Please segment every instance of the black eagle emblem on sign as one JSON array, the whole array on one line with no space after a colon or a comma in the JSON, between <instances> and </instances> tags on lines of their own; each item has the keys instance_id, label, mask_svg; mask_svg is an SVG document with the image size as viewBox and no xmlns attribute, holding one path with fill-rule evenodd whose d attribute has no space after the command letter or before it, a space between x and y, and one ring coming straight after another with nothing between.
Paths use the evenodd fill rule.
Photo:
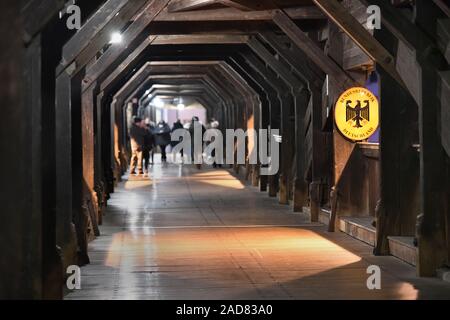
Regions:
<instances>
[{"instance_id":1,"label":"black eagle emblem on sign","mask_svg":"<svg viewBox=\"0 0 450 320\"><path fill-rule=\"evenodd\" d=\"M360 128L364 126L361 125L361 121L365 120L370 121L370 101L368 100L364 100L365 105L363 108L360 100L357 100L356 106L352 107L351 104L352 104L352 100L347 100L346 105L346 121L352 120L356 122L355 123L354 127L356 128Z\"/></svg>"}]
</instances>

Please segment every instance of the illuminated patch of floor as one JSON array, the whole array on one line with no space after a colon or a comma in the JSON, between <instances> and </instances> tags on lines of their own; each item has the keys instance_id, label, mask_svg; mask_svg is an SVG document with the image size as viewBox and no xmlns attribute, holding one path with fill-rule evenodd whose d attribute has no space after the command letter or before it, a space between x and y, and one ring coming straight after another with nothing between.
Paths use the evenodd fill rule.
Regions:
<instances>
[{"instance_id":1,"label":"illuminated patch of floor","mask_svg":"<svg viewBox=\"0 0 450 320\"><path fill-rule=\"evenodd\" d=\"M101 228L102 236L90 244L91 264L82 269L82 290L70 293L66 299L297 299L411 299L450 298L450 285L435 279L416 278L414 268L392 257L374 257L371 247L342 233L328 233L324 226L308 225L307 215L293 214L288 206L282 206L255 188L246 187L228 172L204 168L199 172L194 166L153 166L152 179L147 181L129 181L121 184L112 196ZM381 269L382 290L369 290L367 286L369 265L378 265Z\"/></svg>"}]
</instances>

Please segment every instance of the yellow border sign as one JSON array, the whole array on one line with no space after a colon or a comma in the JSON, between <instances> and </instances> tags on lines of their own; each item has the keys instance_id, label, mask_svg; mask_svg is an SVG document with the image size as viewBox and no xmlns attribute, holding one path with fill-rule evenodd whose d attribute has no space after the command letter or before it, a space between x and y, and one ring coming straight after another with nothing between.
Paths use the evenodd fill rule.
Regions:
<instances>
[{"instance_id":1,"label":"yellow border sign","mask_svg":"<svg viewBox=\"0 0 450 320\"><path fill-rule=\"evenodd\" d=\"M362 87L354 87L344 92L339 98L335 107L335 123L340 132L347 138L353 141L362 141L367 139L374 134L378 127L379 123L379 102L375 95L367 89Z\"/></svg>"}]
</instances>

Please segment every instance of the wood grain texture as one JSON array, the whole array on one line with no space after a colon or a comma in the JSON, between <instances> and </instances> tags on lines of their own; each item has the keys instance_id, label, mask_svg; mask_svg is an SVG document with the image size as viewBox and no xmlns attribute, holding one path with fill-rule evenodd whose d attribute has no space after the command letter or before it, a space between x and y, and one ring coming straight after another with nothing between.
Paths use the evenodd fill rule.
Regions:
<instances>
[{"instance_id":1,"label":"wood grain texture","mask_svg":"<svg viewBox=\"0 0 450 320\"><path fill-rule=\"evenodd\" d=\"M102 55L98 61L87 70L85 80L83 84L85 88L89 87L100 76L109 68L111 64L116 63L119 57L136 39L144 30L165 7L171 0L162 0L160 1L153 1L145 7L145 8L123 34L123 42L117 45L111 47Z\"/></svg>"},{"instance_id":2,"label":"wood grain texture","mask_svg":"<svg viewBox=\"0 0 450 320\"><path fill-rule=\"evenodd\" d=\"M448 156L450 157L450 71L440 72L441 82L440 88L441 92L440 94L441 102L441 132L442 142Z\"/></svg>"},{"instance_id":3,"label":"wood grain texture","mask_svg":"<svg viewBox=\"0 0 450 320\"><path fill-rule=\"evenodd\" d=\"M371 59L375 61L387 71L400 85L404 86L403 81L396 71L393 57L380 43L376 41L368 31L360 24L358 20L354 18L352 14L347 11L339 2L327 0L313 0L315 4L351 38Z\"/></svg>"}]
</instances>

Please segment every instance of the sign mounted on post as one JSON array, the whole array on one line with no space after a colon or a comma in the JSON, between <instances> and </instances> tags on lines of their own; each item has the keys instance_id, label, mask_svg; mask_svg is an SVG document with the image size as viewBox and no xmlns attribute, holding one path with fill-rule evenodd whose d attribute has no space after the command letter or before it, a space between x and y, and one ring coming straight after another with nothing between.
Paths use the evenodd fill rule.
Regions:
<instances>
[{"instance_id":1,"label":"sign mounted on post","mask_svg":"<svg viewBox=\"0 0 450 320\"><path fill-rule=\"evenodd\" d=\"M340 132L347 138L353 141L362 141L367 139L375 133L379 125L379 102L375 95L367 89L362 87L354 87L344 92L339 98L335 107L335 123Z\"/></svg>"}]
</instances>

